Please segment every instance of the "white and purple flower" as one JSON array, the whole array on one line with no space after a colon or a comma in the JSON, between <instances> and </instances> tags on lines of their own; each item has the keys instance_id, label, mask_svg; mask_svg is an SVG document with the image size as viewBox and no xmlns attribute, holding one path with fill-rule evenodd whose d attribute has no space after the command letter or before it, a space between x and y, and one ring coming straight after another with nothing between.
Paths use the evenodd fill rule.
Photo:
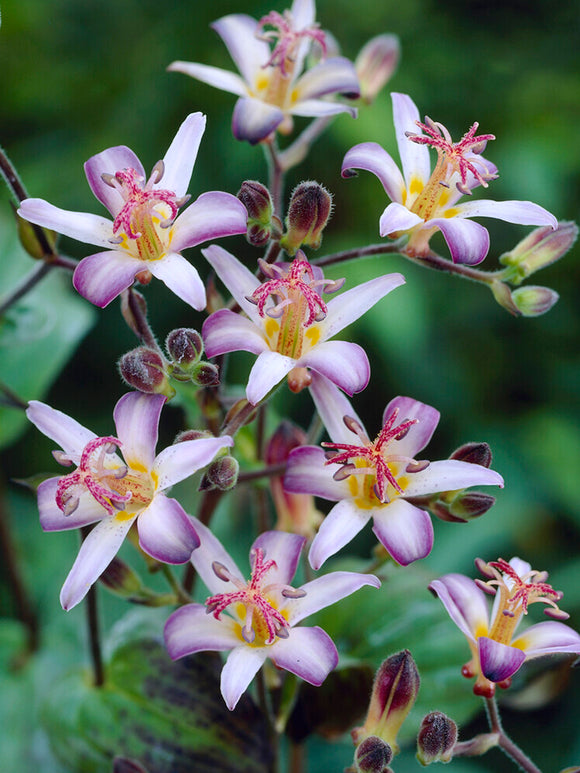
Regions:
<instances>
[{"instance_id":1,"label":"white and purple flower","mask_svg":"<svg viewBox=\"0 0 580 773\"><path fill-rule=\"evenodd\" d=\"M45 435L56 442L62 450L53 452L55 459L64 466L76 466L74 472L42 482L38 488L38 504L41 526L46 531L68 530L97 523L83 542L76 560L63 586L60 597L63 608L68 610L80 602L114 557L133 523L137 522L140 546L147 554L164 563L181 564L188 561L199 540L192 522L179 503L165 494L165 490L210 463L221 449L234 445L231 437L205 438L186 441L170 446L155 457L159 418L166 397L133 392L123 396L114 407L114 418L118 436L99 437L65 414L37 401L31 401L27 410L28 419Z\"/></svg>"},{"instance_id":2,"label":"white and purple flower","mask_svg":"<svg viewBox=\"0 0 580 773\"><path fill-rule=\"evenodd\" d=\"M394 238L405 233L410 234L405 252L418 257L429 255L429 240L438 229L442 232L454 262L473 265L482 261L488 253L490 241L487 229L469 219L473 217L491 217L518 224L557 226L557 219L543 208L529 201L506 201L480 200L457 204L461 195L469 194L478 186L486 187L497 175L497 168L481 156L488 141L495 138L490 134L476 136L478 124L474 124L459 142L454 143L444 125L427 118L420 123L418 109L407 94L392 93L395 131L403 169L403 175L392 158L379 144L372 142L359 144L348 151L342 165L342 177L351 177L359 169L370 171L379 178L391 202L384 211L379 221L380 235ZM431 171L428 146L436 148L438 159L435 168Z\"/></svg>"},{"instance_id":3,"label":"white and purple flower","mask_svg":"<svg viewBox=\"0 0 580 773\"><path fill-rule=\"evenodd\" d=\"M311 265L300 250L291 264L285 263L270 264L260 261L260 266L267 279L263 283L232 255L222 248L213 245L202 252L248 318L227 309L218 310L205 321L202 331L206 354L211 357L238 350L248 351L258 355L249 377L246 394L249 401L255 405L286 376L291 390L297 392L310 384L310 370L323 374L351 395L365 388L370 376L370 367L367 355L359 345L349 342L328 340L359 317L393 289L404 283L404 276L395 273L376 278L358 286L325 303L321 296L321 292L335 292L344 282L324 279L321 269Z\"/></svg>"},{"instance_id":4,"label":"white and purple flower","mask_svg":"<svg viewBox=\"0 0 580 773\"><path fill-rule=\"evenodd\" d=\"M369 439L360 420L345 396L327 379L314 376L310 389L319 414L332 440L321 447L304 446L290 452L284 486L290 492L307 493L337 502L323 521L310 549L309 558L311 564L316 570L332 555L353 539L372 517L374 534L396 562L403 566L429 555L433 544L433 527L428 513L406 500L438 492L458 490L477 485L503 485L502 476L486 467L452 459L434 462L416 460L416 456L428 443L438 423L440 415L436 409L408 397L395 397L384 410L383 427L374 442Z\"/></svg>"},{"instance_id":5,"label":"white and purple flower","mask_svg":"<svg viewBox=\"0 0 580 773\"><path fill-rule=\"evenodd\" d=\"M165 641L170 656L175 659L200 651L230 651L221 674L221 691L228 708L232 710L266 659L271 658L278 667L285 669L314 685L320 685L338 662L337 649L327 633L318 627L295 627L306 617L336 602L367 585L378 588L381 582L373 575L345 572L330 573L296 588L291 586L305 538L301 536L278 531L265 532L256 539L250 551L251 577L247 582L233 560L210 530L194 519L201 545L191 556L192 564L212 594L204 604L193 603L182 607L172 614L165 626Z\"/></svg>"},{"instance_id":6,"label":"white and purple flower","mask_svg":"<svg viewBox=\"0 0 580 773\"><path fill-rule=\"evenodd\" d=\"M487 563L477 558L476 564L486 580L474 580L462 574L447 574L429 584L430 590L440 598L452 620L466 637L473 657L461 670L466 678L477 677L473 690L475 694L490 698L494 695L496 685L503 688L509 687L512 677L526 660L552 654L580 654L580 634L560 621L569 618L568 614L559 609L557 605L563 594L553 589L547 582L547 573L532 570L530 564L518 558L512 558L509 563L502 559ZM529 605L539 601L547 605L544 613L553 620L536 624L517 634L516 629L523 615L527 614ZM485 594L495 595L490 615Z\"/></svg>"},{"instance_id":7,"label":"white and purple flower","mask_svg":"<svg viewBox=\"0 0 580 773\"><path fill-rule=\"evenodd\" d=\"M326 59L303 72L306 58L314 40L325 53L326 49L325 35L315 22L315 6L313 0L294 0L291 10L283 13L271 12L258 21L245 14L230 14L210 25L220 35L241 75L218 68L198 63L175 61L167 69L184 73L212 86L235 94L239 97L234 110L232 128L235 138L254 144L265 139L277 130L288 134L292 129L292 115L311 117L332 115L347 112L356 117L356 110L346 105L325 99L330 95L342 94L352 97L359 97L359 85L354 65L346 58L338 56ZM275 43L272 50L269 42Z\"/></svg>"},{"instance_id":8,"label":"white and purple flower","mask_svg":"<svg viewBox=\"0 0 580 773\"><path fill-rule=\"evenodd\" d=\"M207 119L199 112L188 116L179 129L163 160L157 163L148 179L141 163L132 150L125 146L112 147L90 158L84 166L87 179L93 193L114 217L114 221L93 214L65 211L41 199L25 199L18 212L26 220L78 240L107 249L83 259L75 269L73 283L78 292L95 305L103 308L137 280L146 285L153 276L161 280L180 298L199 311L206 307L205 287L197 271L181 254L182 250L212 239L246 232L247 213L240 201L231 194L215 191L202 194L179 216L178 211L190 198L186 193Z\"/></svg>"}]
</instances>

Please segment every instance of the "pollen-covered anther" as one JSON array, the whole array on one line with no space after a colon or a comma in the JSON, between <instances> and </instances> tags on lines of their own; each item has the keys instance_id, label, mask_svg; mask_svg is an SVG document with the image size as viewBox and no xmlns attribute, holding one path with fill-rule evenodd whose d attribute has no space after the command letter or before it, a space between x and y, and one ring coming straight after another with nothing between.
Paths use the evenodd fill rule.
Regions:
<instances>
[{"instance_id":1,"label":"pollen-covered anther","mask_svg":"<svg viewBox=\"0 0 580 773\"><path fill-rule=\"evenodd\" d=\"M529 603L542 602L551 608L543 611L556 620L568 619L568 614L559 609L557 602L563 597L562 592L554 590L545 580L547 573L532 570L520 577L514 568L502 558L488 564L489 569L495 570L495 578L488 580L488 585L498 587L502 592L505 598L503 614L509 617L522 614L527 614Z\"/></svg>"},{"instance_id":2,"label":"pollen-covered anther","mask_svg":"<svg viewBox=\"0 0 580 773\"><path fill-rule=\"evenodd\" d=\"M52 453L53 457L60 465L68 467L73 465L73 461L64 451L58 450L53 450Z\"/></svg>"},{"instance_id":3,"label":"pollen-covered anther","mask_svg":"<svg viewBox=\"0 0 580 773\"><path fill-rule=\"evenodd\" d=\"M405 469L406 472L411 474L423 471L430 465L430 461L426 460L416 461L418 460L412 460Z\"/></svg>"},{"instance_id":4,"label":"pollen-covered anther","mask_svg":"<svg viewBox=\"0 0 580 773\"><path fill-rule=\"evenodd\" d=\"M486 582L478 578L477 577L474 581L477 586L485 593L492 596L495 596L497 592L497 588L491 586Z\"/></svg>"}]
</instances>

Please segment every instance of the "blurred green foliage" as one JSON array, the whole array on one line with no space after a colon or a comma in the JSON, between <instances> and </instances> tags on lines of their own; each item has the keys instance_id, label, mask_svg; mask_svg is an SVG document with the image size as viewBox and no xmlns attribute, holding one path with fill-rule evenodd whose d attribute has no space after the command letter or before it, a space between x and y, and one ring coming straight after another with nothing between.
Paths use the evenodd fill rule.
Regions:
<instances>
[{"instance_id":1,"label":"blurred green foliage","mask_svg":"<svg viewBox=\"0 0 580 773\"><path fill-rule=\"evenodd\" d=\"M371 386L353 402L372 434L390 397L403 393L437 406L443 418L428 452L431 458L446 457L465 440L487 440L494 450L494 466L507 480L496 506L480 520L465 526L437 523L434 552L420 565L426 579L448 570L473 574L472 558L520 555L539 569L549 568L554 585L565 591L563 606L580 628L580 498L575 483L580 456L579 253L577 245L571 254L536 277L560 293L560 301L549 314L538 319L512 319L484 288L411 265L396 257L378 257L333 268L329 273L355 283L387 271L403 271L408 283L366 315L349 332L368 350L372 365ZM163 6L152 0L3 0L0 36L1 143L18 169L30 194L72 210L100 212L82 173L85 159L111 145L129 144L149 169L164 153L181 121L192 110L207 113L208 123L190 188L192 195L215 189L236 192L244 178L267 180L261 150L233 141L230 126L234 97L164 68L176 58L233 68L224 46L207 25L225 13L246 12L257 17L271 9L266 1L248 7L236 0L176 0ZM512 0L492 4L483 0L358 0L319 0L317 19L339 39L344 54L352 59L369 36L390 31L401 36L402 63L388 88L411 94L422 113L443 122L457 139L474 121L497 137L485 154L499 166L500 178L488 190L491 198L533 199L563 219L578 219L580 199L580 147L576 135L580 93L578 1ZM45 773L61 773L36 722L37 710L53 679L68 665L83 660L81 609L66 615L58 608L57 592L77 549L75 534L42 535L32 498L11 488L6 508L25 582L40 613L41 651L17 671L13 661L24 639L7 571L0 576L2 604L0 725L8 731L2 743L5 773L38 768ZM345 151L357 142L375 140L397 157L387 92L355 120L340 115L304 164L290 174L287 193L301 179L317 179L335 194L335 211L319 254L379 241L378 219L387 202L379 182L371 174L343 182L339 168ZM97 314L98 321L46 395L21 393L22 399L41 398L99 432L110 432L113 403L124 392L114 361L135 344L115 304ZM548 709L506 715L506 727L540 765L551 771L580 762L577 733L580 699L578 672L571 673L569 691ZM0 485L51 468L51 443L32 429L3 457ZM157 283L146 289L152 323L161 340L175 326L200 327L203 320ZM422 634L417 660L429 671L429 652L438 653L447 634L456 635L444 612L427 595L430 619L439 621ZM252 497L246 492L236 498L237 512L219 515L220 536L251 544L247 518ZM351 761L348 739L343 745L312 744L312 770L340 769ZM70 310L81 301L59 281L41 288L60 325L71 324ZM492 249L484 267L495 269L498 255L514 246L527 229L491 221ZM308 426L312 408L306 395L295 399L283 387L274 407ZM453 762L456 773L512 770L511 763L495 753L488 758ZM12 250L1 251L0 297L11 288L14 277ZM249 265L261 254L237 238L223 243ZM229 376L242 384L250 358L233 356ZM182 414L168 410L164 417L167 440L182 426ZM125 610L121 602L107 598L105 629ZM78 258L91 253L88 246L62 239L61 249ZM418 769L409 752L395 765L399 773ZM364 556L374 542L367 530L354 545ZM8 352L0 350L0 378L7 381ZM188 256L207 274L198 248ZM359 631L356 602L352 610L352 635ZM183 494L194 509L194 487ZM392 647L406 646L394 631ZM470 687L464 682L464 701L471 701ZM379 629L389 648L387 624ZM20 367L35 369L35 357ZM12 228L7 213L1 229ZM410 610L420 596L413 589ZM36 374L20 373L26 383ZM0 201L8 213L7 194Z\"/></svg>"}]
</instances>

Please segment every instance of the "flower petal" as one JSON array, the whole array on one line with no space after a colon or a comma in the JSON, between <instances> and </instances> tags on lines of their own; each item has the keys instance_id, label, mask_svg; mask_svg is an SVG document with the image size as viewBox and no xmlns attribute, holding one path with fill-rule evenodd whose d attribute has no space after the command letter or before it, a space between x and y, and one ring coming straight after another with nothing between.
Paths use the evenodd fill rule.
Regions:
<instances>
[{"instance_id":1,"label":"flower petal","mask_svg":"<svg viewBox=\"0 0 580 773\"><path fill-rule=\"evenodd\" d=\"M158 437L158 429L160 414L166 399L163 395L155 395L138 392L131 392L120 398L115 407L113 414L118 437L122 444L122 450L125 460L129 466L137 468L145 468L148 472L152 468L155 457L155 449Z\"/></svg>"},{"instance_id":2,"label":"flower petal","mask_svg":"<svg viewBox=\"0 0 580 773\"><path fill-rule=\"evenodd\" d=\"M400 203L392 202L384 211L379 220L379 232L381 237L386 237L396 232L408 230L425 222L422 217L410 211Z\"/></svg>"},{"instance_id":3,"label":"flower petal","mask_svg":"<svg viewBox=\"0 0 580 773\"><path fill-rule=\"evenodd\" d=\"M148 262L147 267L155 277L159 279L176 295L198 311L205 309L207 303L206 298L205 287L196 268L191 264L180 254L176 252L172 252L163 256L160 260Z\"/></svg>"},{"instance_id":4,"label":"flower petal","mask_svg":"<svg viewBox=\"0 0 580 773\"><path fill-rule=\"evenodd\" d=\"M214 22L210 25L223 40L234 62L248 85L253 89L255 76L270 59L270 48L267 42L257 37L258 23L255 19L245 14L230 14Z\"/></svg>"},{"instance_id":5,"label":"flower petal","mask_svg":"<svg viewBox=\"0 0 580 773\"><path fill-rule=\"evenodd\" d=\"M249 351L256 354L269 350L260 330L254 322L241 315L226 309L221 309L208 317L203 323L202 334L206 355L210 358L233 351Z\"/></svg>"},{"instance_id":6,"label":"flower petal","mask_svg":"<svg viewBox=\"0 0 580 773\"><path fill-rule=\"evenodd\" d=\"M363 390L367 386L370 376L370 365L365 351L358 344L342 341L326 341L318 344L298 360L298 365L309 367L326 377L350 395Z\"/></svg>"},{"instance_id":7,"label":"flower petal","mask_svg":"<svg viewBox=\"0 0 580 773\"><path fill-rule=\"evenodd\" d=\"M256 325L261 329L262 321L255 304L250 302L245 298L252 295L260 283L256 276L231 254L218 245L213 245L201 251L221 280L235 299L241 308Z\"/></svg>"},{"instance_id":8,"label":"flower petal","mask_svg":"<svg viewBox=\"0 0 580 773\"><path fill-rule=\"evenodd\" d=\"M498 642L485 636L481 636L478 640L480 664L483 675L492 682L500 682L512 676L521 666L526 658L525 653L517 648Z\"/></svg>"},{"instance_id":9,"label":"flower petal","mask_svg":"<svg viewBox=\"0 0 580 773\"><path fill-rule=\"evenodd\" d=\"M428 221L429 227L436 227L441 230L449 248L454 263L473 265L480 263L486 256L489 250L490 239L488 231L478 223L457 216L452 218L436 218Z\"/></svg>"},{"instance_id":10,"label":"flower petal","mask_svg":"<svg viewBox=\"0 0 580 773\"><path fill-rule=\"evenodd\" d=\"M63 609L69 610L78 604L84 597L92 585L99 577L107 567L116 554L137 515L127 518L126 514L122 513L116 516L109 516L96 525L83 542L77 557L61 591L60 599Z\"/></svg>"},{"instance_id":11,"label":"flower petal","mask_svg":"<svg viewBox=\"0 0 580 773\"><path fill-rule=\"evenodd\" d=\"M83 259L76 268L73 275L73 284L76 290L85 298L98 307L104 308L122 292L133 284L135 276L138 272L148 268L146 263L119 250L110 250L94 254Z\"/></svg>"},{"instance_id":12,"label":"flower petal","mask_svg":"<svg viewBox=\"0 0 580 773\"><path fill-rule=\"evenodd\" d=\"M134 169L138 176L145 178L145 172L139 159L131 149L125 146L115 146L107 149L91 157L84 165L85 173L90 187L94 195L108 210L115 218L125 203L118 189L112 187L104 182L102 178L103 174L115 175L116 172L128 169Z\"/></svg>"},{"instance_id":13,"label":"flower petal","mask_svg":"<svg viewBox=\"0 0 580 773\"><path fill-rule=\"evenodd\" d=\"M406 132L422 134L416 123L420 118L419 112L415 104L408 95L400 93L392 93L393 115L395 131L399 153L401 159L407 190L421 190L429 180L431 173L431 166L427 146L413 142L406 136Z\"/></svg>"},{"instance_id":14,"label":"flower petal","mask_svg":"<svg viewBox=\"0 0 580 773\"><path fill-rule=\"evenodd\" d=\"M549 621L536 624L526 630L512 642L512 646L524 651L527 659L549 654L565 653L580 654L580 635L569 626L557 621Z\"/></svg>"},{"instance_id":15,"label":"flower petal","mask_svg":"<svg viewBox=\"0 0 580 773\"><path fill-rule=\"evenodd\" d=\"M361 444L359 438L349 430L344 423L343 416L353 417L364 430L364 425L348 399L337 387L333 382L317 373L313 373L312 382L309 388L320 417L333 443Z\"/></svg>"},{"instance_id":16,"label":"flower petal","mask_svg":"<svg viewBox=\"0 0 580 773\"><path fill-rule=\"evenodd\" d=\"M221 693L229 709L233 710L254 677L270 653L270 648L263 647L259 648L253 648L245 645L233 649L226 661L221 674Z\"/></svg>"},{"instance_id":17,"label":"flower petal","mask_svg":"<svg viewBox=\"0 0 580 773\"><path fill-rule=\"evenodd\" d=\"M277 639L270 649L270 656L277 666L297 675L308 683L319 686L338 663L338 653L332 640L325 631L318 627L300 627L289 630L288 639Z\"/></svg>"},{"instance_id":18,"label":"flower petal","mask_svg":"<svg viewBox=\"0 0 580 773\"><path fill-rule=\"evenodd\" d=\"M200 546L192 552L191 563L212 595L220 593L227 593L237 590L236 585L229 580L225 580L217 576L212 567L213 563L217 562L224 565L230 573L241 581L245 583L244 577L238 568L234 560L210 530L196 518L192 517L192 522L200 540Z\"/></svg>"},{"instance_id":19,"label":"flower petal","mask_svg":"<svg viewBox=\"0 0 580 773\"><path fill-rule=\"evenodd\" d=\"M477 637L488 633L488 606L485 594L470 577L455 573L445 575L434 581L429 585L429 589L438 596L452 620L469 640L474 643Z\"/></svg>"},{"instance_id":20,"label":"flower petal","mask_svg":"<svg viewBox=\"0 0 580 773\"><path fill-rule=\"evenodd\" d=\"M322 340L327 340L359 318L368 310L393 290L405 283L405 279L400 273L392 273L375 278L350 289L339 296L331 299L327 305L328 312L326 317L320 324Z\"/></svg>"},{"instance_id":21,"label":"flower petal","mask_svg":"<svg viewBox=\"0 0 580 773\"><path fill-rule=\"evenodd\" d=\"M236 624L234 620L227 615L223 615L219 620L207 614L205 605L193 603L183 606L175 611L168 619L164 628L165 645L172 660L200 651L223 651L231 649L239 645L240 640L235 630Z\"/></svg>"},{"instance_id":22,"label":"flower petal","mask_svg":"<svg viewBox=\"0 0 580 773\"><path fill-rule=\"evenodd\" d=\"M52 229L59 233L85 243L103 247L111 248L111 239L113 238L112 221L100 216L87 213L74 212L61 209L41 199L31 198L23 200L17 213L23 218L38 225Z\"/></svg>"},{"instance_id":23,"label":"flower petal","mask_svg":"<svg viewBox=\"0 0 580 773\"><path fill-rule=\"evenodd\" d=\"M254 405L258 404L274 387L278 385L296 364L295 360L291 358L280 354L276 352L267 351L263 351L258 357L251 370L246 390L247 399Z\"/></svg>"},{"instance_id":24,"label":"flower petal","mask_svg":"<svg viewBox=\"0 0 580 773\"><path fill-rule=\"evenodd\" d=\"M379 579L373 575L352 572L341 571L337 572L331 572L301 586L306 593L305 597L294 599L288 599L280 609L284 609L287 613L290 624L294 625L310 615L335 603L365 586L380 587L381 583Z\"/></svg>"},{"instance_id":25,"label":"flower petal","mask_svg":"<svg viewBox=\"0 0 580 773\"><path fill-rule=\"evenodd\" d=\"M252 97L240 97L235 105L232 120L232 130L235 138L239 140L245 140L252 144L256 144L270 135L284 119L284 113L280 108Z\"/></svg>"},{"instance_id":26,"label":"flower petal","mask_svg":"<svg viewBox=\"0 0 580 773\"><path fill-rule=\"evenodd\" d=\"M274 560L276 565L269 570L267 576L267 585L274 584L286 585L290 584L295 575L299 560L306 538L299 535L278 531L269 531L261 534L252 545L252 549L261 548L264 552L265 560Z\"/></svg>"},{"instance_id":27,"label":"flower petal","mask_svg":"<svg viewBox=\"0 0 580 773\"><path fill-rule=\"evenodd\" d=\"M373 510L374 522L373 531L381 543L388 551L395 561L403 566L425 557L431 552L434 537L432 524L428 513L402 499L396 499L388 505L376 508Z\"/></svg>"},{"instance_id":28,"label":"flower petal","mask_svg":"<svg viewBox=\"0 0 580 773\"><path fill-rule=\"evenodd\" d=\"M417 419L418 423L412 426L404 437L396 442L397 454L413 457L428 444L439 422L440 414L435 408L409 397L399 396L392 399L387 405L383 414L383 426L394 411L398 410L397 422L400 423L408 419Z\"/></svg>"},{"instance_id":29,"label":"flower petal","mask_svg":"<svg viewBox=\"0 0 580 773\"><path fill-rule=\"evenodd\" d=\"M415 473L408 473L407 482L404 486L404 496L413 497L443 491L453 491L477 485L496 485L503 488L503 479L497 472L477 464L473 464L456 460L444 460L431 463L425 470Z\"/></svg>"},{"instance_id":30,"label":"flower petal","mask_svg":"<svg viewBox=\"0 0 580 773\"><path fill-rule=\"evenodd\" d=\"M42 482L37 488L37 496L40 524L44 531L62 531L85 526L100 520L109 515L106 510L87 490L80 495L78 507L71 515L65 516L61 509L56 505L56 490L60 478L56 477Z\"/></svg>"},{"instance_id":31,"label":"flower petal","mask_svg":"<svg viewBox=\"0 0 580 773\"><path fill-rule=\"evenodd\" d=\"M164 157L164 173L162 178L155 184L154 188L174 191L178 198L184 196L187 192L200 144L206 125L206 117L200 112L189 114L181 125Z\"/></svg>"},{"instance_id":32,"label":"flower petal","mask_svg":"<svg viewBox=\"0 0 580 773\"><path fill-rule=\"evenodd\" d=\"M81 454L88 442L96 438L95 434L67 415L39 401L31 400L26 411L27 418L46 436L57 443L63 451L78 464Z\"/></svg>"},{"instance_id":33,"label":"flower petal","mask_svg":"<svg viewBox=\"0 0 580 773\"><path fill-rule=\"evenodd\" d=\"M338 102L334 102L323 99L311 99L298 102L287 111L293 115L307 117L329 116L344 113L349 113L351 117L356 118L358 113L357 108Z\"/></svg>"},{"instance_id":34,"label":"flower petal","mask_svg":"<svg viewBox=\"0 0 580 773\"><path fill-rule=\"evenodd\" d=\"M293 0L292 6L290 11L295 31L305 30L315 24L315 5L314 0Z\"/></svg>"},{"instance_id":35,"label":"flower petal","mask_svg":"<svg viewBox=\"0 0 580 773\"><path fill-rule=\"evenodd\" d=\"M373 511L360 509L350 500L344 499L336 504L323 521L312 543L309 555L309 562L314 569L318 570L330 556L336 553L356 536L368 522Z\"/></svg>"},{"instance_id":36,"label":"flower petal","mask_svg":"<svg viewBox=\"0 0 580 773\"><path fill-rule=\"evenodd\" d=\"M379 144L372 142L357 144L347 152L343 160L341 173L343 177L353 176L352 170L361 169L372 172L378 177L391 201L402 204L405 190L405 183L400 171L394 160Z\"/></svg>"},{"instance_id":37,"label":"flower petal","mask_svg":"<svg viewBox=\"0 0 580 773\"><path fill-rule=\"evenodd\" d=\"M512 223L526 225L548 225L555 229L557 225L557 220L552 214L542 207L529 201L512 200L508 201L476 200L463 203L457 207L459 216L464 217L489 217L503 220Z\"/></svg>"},{"instance_id":38,"label":"flower petal","mask_svg":"<svg viewBox=\"0 0 580 773\"><path fill-rule=\"evenodd\" d=\"M183 73L200 81L216 88L241 96L248 94L248 88L243 79L237 74L215 67L198 63L182 61L175 61L166 69L169 71L174 71Z\"/></svg>"},{"instance_id":39,"label":"flower petal","mask_svg":"<svg viewBox=\"0 0 580 773\"><path fill-rule=\"evenodd\" d=\"M169 564L182 564L188 562L192 553L199 545L199 539L191 521L181 506L176 500L159 493L154 498L148 507L140 513L137 523L140 547L149 555L159 561Z\"/></svg>"},{"instance_id":40,"label":"flower petal","mask_svg":"<svg viewBox=\"0 0 580 773\"><path fill-rule=\"evenodd\" d=\"M179 252L183 249L197 245L205 241L232 235L246 233L247 223L247 213L245 207L237 197L225 192L213 191L204 193L185 210L178 217L171 229L171 246L173 251Z\"/></svg>"},{"instance_id":41,"label":"flower petal","mask_svg":"<svg viewBox=\"0 0 580 773\"><path fill-rule=\"evenodd\" d=\"M174 443L163 450L157 457L153 466L153 470L158 480L157 486L159 490L164 490L193 474L210 463L221 449L234 446L234 442L230 436L211 438L201 438Z\"/></svg>"},{"instance_id":42,"label":"flower petal","mask_svg":"<svg viewBox=\"0 0 580 773\"><path fill-rule=\"evenodd\" d=\"M299 103L304 100L315 99L330 94L339 93L354 98L359 96L360 88L354 65L346 57L332 57L307 70L295 84L294 89L296 95L295 102Z\"/></svg>"},{"instance_id":43,"label":"flower petal","mask_svg":"<svg viewBox=\"0 0 580 773\"><path fill-rule=\"evenodd\" d=\"M333 475L337 468L325 465L326 458L322 447L303 446L293 449L289 454L284 481L284 489L289 492L309 494L333 501L339 501L349 496L349 489L347 481L334 481Z\"/></svg>"}]
</instances>

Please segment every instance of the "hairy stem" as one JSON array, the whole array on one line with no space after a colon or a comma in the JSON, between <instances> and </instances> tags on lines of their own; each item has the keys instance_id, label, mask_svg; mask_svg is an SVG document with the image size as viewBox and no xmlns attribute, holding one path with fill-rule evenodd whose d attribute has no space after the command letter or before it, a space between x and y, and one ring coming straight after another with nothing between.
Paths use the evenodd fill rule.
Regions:
<instances>
[{"instance_id":1,"label":"hairy stem","mask_svg":"<svg viewBox=\"0 0 580 773\"><path fill-rule=\"evenodd\" d=\"M100 631L98 615L97 594L97 588L95 583L90 588L87 594L85 607L86 613L87 628L89 639L89 648L91 657L93 672L93 686L98 687L104 686L105 681L105 674L100 641ZM90 527L82 527L80 531L81 537L81 541L85 539L90 532Z\"/></svg>"},{"instance_id":2,"label":"hairy stem","mask_svg":"<svg viewBox=\"0 0 580 773\"><path fill-rule=\"evenodd\" d=\"M318 266L328 266L358 258L382 254L402 254L401 250L406 241L404 237L396 241L355 248L336 253L312 260L311 263Z\"/></svg>"},{"instance_id":3,"label":"hairy stem","mask_svg":"<svg viewBox=\"0 0 580 773\"><path fill-rule=\"evenodd\" d=\"M284 171L281 165L279 158L278 150L275 139L263 143L263 145L268 163L269 176L268 185L273 201L274 211L277 216L282 218L282 201L284 181Z\"/></svg>"},{"instance_id":4,"label":"hairy stem","mask_svg":"<svg viewBox=\"0 0 580 773\"><path fill-rule=\"evenodd\" d=\"M177 580L170 566L166 564L162 564L161 570L177 599L179 604L186 604L191 602L191 597L181 584Z\"/></svg>"},{"instance_id":5,"label":"hairy stem","mask_svg":"<svg viewBox=\"0 0 580 773\"><path fill-rule=\"evenodd\" d=\"M528 773L541 773L541 771L531 760L507 735L503 729L496 700L495 697L485 698L488 719L492 733L498 733L498 745L510 759L512 759L520 768Z\"/></svg>"}]
</instances>

